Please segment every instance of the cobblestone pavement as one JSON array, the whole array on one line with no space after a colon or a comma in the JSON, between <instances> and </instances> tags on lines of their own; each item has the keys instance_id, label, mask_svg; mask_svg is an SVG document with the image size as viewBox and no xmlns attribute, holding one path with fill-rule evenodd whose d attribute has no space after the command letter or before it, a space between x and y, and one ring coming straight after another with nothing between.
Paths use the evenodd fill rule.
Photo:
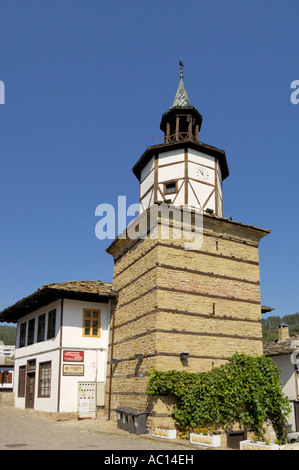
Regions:
<instances>
[{"instance_id":1,"label":"cobblestone pavement","mask_svg":"<svg viewBox=\"0 0 299 470\"><path fill-rule=\"evenodd\" d=\"M0 450L95 450L118 451L178 451L189 451L196 452L204 449L190 445L188 441L176 440L170 441L154 438L149 434L138 436L119 429L115 422L100 418L93 420L86 419L80 420L57 421L53 418L48 417L30 410L20 410L11 406L0 404ZM299 443L282 446L280 450L299 450Z\"/></svg>"},{"instance_id":2,"label":"cobblestone pavement","mask_svg":"<svg viewBox=\"0 0 299 470\"><path fill-rule=\"evenodd\" d=\"M82 420L56 421L52 418L46 417L30 410L20 410L13 407L0 405L0 450L121 450L170 450L174 451L179 450L195 450L188 443L184 443L152 438L149 434L140 436L132 434L117 428L117 424L104 418L95 420L86 419Z\"/></svg>"}]
</instances>

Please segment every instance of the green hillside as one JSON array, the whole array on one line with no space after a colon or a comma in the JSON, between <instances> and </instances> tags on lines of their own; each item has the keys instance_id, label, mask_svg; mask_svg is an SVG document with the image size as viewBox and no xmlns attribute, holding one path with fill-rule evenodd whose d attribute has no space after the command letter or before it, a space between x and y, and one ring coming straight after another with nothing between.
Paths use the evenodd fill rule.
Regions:
<instances>
[{"instance_id":1,"label":"green hillside","mask_svg":"<svg viewBox=\"0 0 299 470\"><path fill-rule=\"evenodd\" d=\"M0 340L6 345L15 345L16 339L16 327L4 325L0 325Z\"/></svg>"},{"instance_id":2,"label":"green hillside","mask_svg":"<svg viewBox=\"0 0 299 470\"><path fill-rule=\"evenodd\" d=\"M291 315L286 315L282 317L276 316L270 316L266 319L262 319L263 337L263 343L267 343L278 339L278 329L280 324L287 324L289 327L289 331L290 335L299 333L299 312Z\"/></svg>"}]
</instances>

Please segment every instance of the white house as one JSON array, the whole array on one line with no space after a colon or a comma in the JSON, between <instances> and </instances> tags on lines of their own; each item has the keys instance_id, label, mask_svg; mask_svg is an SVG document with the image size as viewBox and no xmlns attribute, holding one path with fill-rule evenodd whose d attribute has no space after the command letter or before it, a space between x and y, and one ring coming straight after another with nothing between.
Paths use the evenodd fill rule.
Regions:
<instances>
[{"instance_id":1,"label":"white house","mask_svg":"<svg viewBox=\"0 0 299 470\"><path fill-rule=\"evenodd\" d=\"M108 341L111 301L116 294L112 291L111 284L98 281L73 281L65 283L45 285L32 294L1 312L0 321L17 323L17 334L15 356L15 371L14 382L15 406L19 408L32 408L39 411L57 413L58 416L65 413L79 413L82 417L95 416L96 411L104 405L104 392L106 376Z\"/></svg>"},{"instance_id":2,"label":"white house","mask_svg":"<svg viewBox=\"0 0 299 470\"><path fill-rule=\"evenodd\" d=\"M15 345L7 345L1 344L1 340L0 342L0 356L3 356L9 358L13 358L15 354Z\"/></svg>"},{"instance_id":3,"label":"white house","mask_svg":"<svg viewBox=\"0 0 299 470\"><path fill-rule=\"evenodd\" d=\"M280 325L278 333L278 340L268 343L264 347L264 355L269 357L273 360L280 370L280 377L282 385L282 392L288 397L291 407L291 412L289 416L289 425L292 431L299 431L299 380L298 376L299 368L298 358L299 350L299 335L289 336L289 329L287 325Z\"/></svg>"},{"instance_id":4,"label":"white house","mask_svg":"<svg viewBox=\"0 0 299 470\"><path fill-rule=\"evenodd\" d=\"M14 365L14 360L1 354L0 355L0 392L12 392L13 390L13 385Z\"/></svg>"}]
</instances>

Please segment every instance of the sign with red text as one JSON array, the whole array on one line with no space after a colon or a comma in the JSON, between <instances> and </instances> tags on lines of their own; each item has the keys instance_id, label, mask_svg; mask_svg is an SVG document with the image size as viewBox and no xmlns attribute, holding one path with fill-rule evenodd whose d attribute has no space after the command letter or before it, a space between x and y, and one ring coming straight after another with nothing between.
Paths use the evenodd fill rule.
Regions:
<instances>
[{"instance_id":1,"label":"sign with red text","mask_svg":"<svg viewBox=\"0 0 299 470\"><path fill-rule=\"evenodd\" d=\"M63 351L63 361L66 362L84 362L84 351Z\"/></svg>"}]
</instances>

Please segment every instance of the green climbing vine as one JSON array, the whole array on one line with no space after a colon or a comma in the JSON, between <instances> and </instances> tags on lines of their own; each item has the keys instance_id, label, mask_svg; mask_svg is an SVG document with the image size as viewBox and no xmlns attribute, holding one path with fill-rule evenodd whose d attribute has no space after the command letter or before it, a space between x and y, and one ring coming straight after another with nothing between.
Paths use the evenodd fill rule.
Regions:
<instances>
[{"instance_id":1,"label":"green climbing vine","mask_svg":"<svg viewBox=\"0 0 299 470\"><path fill-rule=\"evenodd\" d=\"M266 419L270 419L280 442L285 442L287 419L290 410L288 399L282 393L279 375L279 370L272 360L264 356L256 357L235 353L226 364L207 372L199 373L191 373L173 370L166 372L152 370L147 389L148 395L165 395L177 397L178 405L173 412L173 417L179 426L195 428L208 423L222 423L227 426L237 422L255 431L257 435L263 437L263 426Z\"/></svg>"}]
</instances>

